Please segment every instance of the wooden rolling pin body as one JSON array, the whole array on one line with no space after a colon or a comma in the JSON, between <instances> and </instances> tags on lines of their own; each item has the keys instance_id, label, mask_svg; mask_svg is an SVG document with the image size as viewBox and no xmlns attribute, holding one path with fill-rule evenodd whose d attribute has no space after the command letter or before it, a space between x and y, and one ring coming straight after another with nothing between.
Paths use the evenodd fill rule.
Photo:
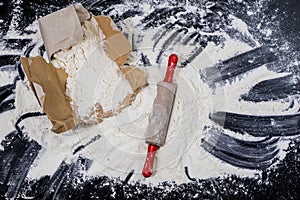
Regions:
<instances>
[{"instance_id":1,"label":"wooden rolling pin body","mask_svg":"<svg viewBox=\"0 0 300 200\"><path fill-rule=\"evenodd\" d=\"M160 147L164 145L165 144L168 128L169 123L173 105L175 95L177 87L176 84L161 81L157 85L157 95L154 101L153 106L152 113L150 117L148 126L146 132L146 143L155 145Z\"/></svg>"}]
</instances>

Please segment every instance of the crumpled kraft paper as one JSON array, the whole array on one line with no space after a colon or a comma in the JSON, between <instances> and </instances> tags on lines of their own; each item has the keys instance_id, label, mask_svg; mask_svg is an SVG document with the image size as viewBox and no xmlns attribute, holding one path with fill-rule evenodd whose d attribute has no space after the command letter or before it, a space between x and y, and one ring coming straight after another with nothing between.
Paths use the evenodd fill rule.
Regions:
<instances>
[{"instance_id":1,"label":"crumpled kraft paper","mask_svg":"<svg viewBox=\"0 0 300 200\"><path fill-rule=\"evenodd\" d=\"M122 66L126 61L131 50L131 46L124 35L117 29L111 18L104 16L93 16L84 8L80 4L76 4L55 12L40 19L39 22L40 29L47 53L51 62L51 56L56 52L67 49L81 40L83 36L81 26L81 22L90 18L94 17L98 23L105 36L105 50L109 57L113 60L120 66L120 70L124 75L131 86L134 93L124 99L122 107L125 107L132 103L132 101L139 89L147 84L145 72L133 66ZM75 119L72 109L70 105L71 99L65 94L66 90L66 82L68 76L64 69L56 68L50 63L48 63L40 56L28 58L21 57L21 62L32 89L37 99L42 106L44 111L47 115L53 126L51 130L56 133L62 133L75 127L81 120ZM115 114L111 112L102 113L101 105L96 105L99 116L98 122L102 122L101 118L109 117ZM43 91L43 95L37 93L36 84L40 85ZM53 28L56 20L58 26ZM64 25L70 22L67 26ZM66 29L73 29L71 30L64 30ZM58 35L61 37L56 37Z\"/></svg>"},{"instance_id":2,"label":"crumpled kraft paper","mask_svg":"<svg viewBox=\"0 0 300 200\"><path fill-rule=\"evenodd\" d=\"M40 56L32 58L28 58L22 57L21 60L22 65L27 77L30 82L35 95L38 98L36 91L32 84L33 83L39 84L42 88L45 95L43 99L45 101L39 103L43 105L43 110L47 115L53 126L51 130L56 133L64 132L74 127L75 125L75 121L73 117L73 112L70 105L70 99L65 95L67 75L64 69L56 68L51 64L48 63Z\"/></svg>"}]
</instances>

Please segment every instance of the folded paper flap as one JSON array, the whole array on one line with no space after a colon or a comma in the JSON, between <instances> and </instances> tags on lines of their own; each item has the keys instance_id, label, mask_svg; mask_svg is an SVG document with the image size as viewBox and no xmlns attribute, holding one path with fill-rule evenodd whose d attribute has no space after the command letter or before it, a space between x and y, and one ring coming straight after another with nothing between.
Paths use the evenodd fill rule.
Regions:
<instances>
[{"instance_id":1,"label":"folded paper flap","mask_svg":"<svg viewBox=\"0 0 300 200\"><path fill-rule=\"evenodd\" d=\"M128 57L128 53L132 50L132 48L130 44L126 38L116 27L117 27L111 18L106 16L94 16L100 28L106 37L105 40L106 47L105 49L109 57L116 62L119 66L124 65Z\"/></svg>"},{"instance_id":2,"label":"folded paper flap","mask_svg":"<svg viewBox=\"0 0 300 200\"><path fill-rule=\"evenodd\" d=\"M116 27L113 21L110 17L106 16L94 16L94 17L96 20L100 28L106 37L108 38L116 34L122 33L119 31L121 30L116 29L115 27Z\"/></svg>"},{"instance_id":3,"label":"folded paper flap","mask_svg":"<svg viewBox=\"0 0 300 200\"><path fill-rule=\"evenodd\" d=\"M129 83L133 91L135 91L147 85L147 77L145 73L140 69L134 66L129 66L127 67L121 69L121 70L125 77L125 78Z\"/></svg>"},{"instance_id":4,"label":"folded paper flap","mask_svg":"<svg viewBox=\"0 0 300 200\"><path fill-rule=\"evenodd\" d=\"M52 119L49 118L51 121L53 125L52 129L51 130L56 133L61 133L69 130L71 128L69 127L74 127L74 120L73 118L67 119L63 119L59 121Z\"/></svg>"},{"instance_id":5,"label":"folded paper flap","mask_svg":"<svg viewBox=\"0 0 300 200\"><path fill-rule=\"evenodd\" d=\"M83 8L80 4L75 5L67 7L45 16L39 19L39 27L45 46L46 51L49 58L55 53L61 50L67 49L76 44L83 38L83 31L81 27L81 23L90 17L90 15L87 10Z\"/></svg>"},{"instance_id":6,"label":"folded paper flap","mask_svg":"<svg viewBox=\"0 0 300 200\"><path fill-rule=\"evenodd\" d=\"M75 123L73 117L73 112L71 108L69 99L64 95L67 76L65 70L60 68L56 68L51 64L47 63L42 57L38 56L39 57L27 58L20 58L25 72L30 82L32 87L34 88L32 82L39 84L42 88L45 94L43 107L44 111L47 115L53 125L52 130L57 133L60 133L62 129L65 131L70 129L74 127ZM38 97L35 91L36 98ZM60 125L57 125L58 121Z\"/></svg>"},{"instance_id":7,"label":"folded paper flap","mask_svg":"<svg viewBox=\"0 0 300 200\"><path fill-rule=\"evenodd\" d=\"M116 63L120 65L123 65L126 62L128 53L131 51L131 46L126 38L123 34L119 33L120 34L116 34L106 39L106 44L105 49L110 58L115 61L121 56L126 55L126 59L123 61L120 62L125 62L123 63Z\"/></svg>"},{"instance_id":8,"label":"folded paper flap","mask_svg":"<svg viewBox=\"0 0 300 200\"><path fill-rule=\"evenodd\" d=\"M82 23L88 19L90 19L92 17L91 13L86 10L80 3L76 4L74 6L78 17L81 23Z\"/></svg>"}]
</instances>

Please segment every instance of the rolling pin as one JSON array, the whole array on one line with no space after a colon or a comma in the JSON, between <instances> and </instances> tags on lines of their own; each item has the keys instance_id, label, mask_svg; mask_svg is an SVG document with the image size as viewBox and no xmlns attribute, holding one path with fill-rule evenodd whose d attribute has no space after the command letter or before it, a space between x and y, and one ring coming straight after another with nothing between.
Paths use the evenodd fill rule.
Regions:
<instances>
[{"instance_id":1,"label":"rolling pin","mask_svg":"<svg viewBox=\"0 0 300 200\"><path fill-rule=\"evenodd\" d=\"M171 54L169 57L167 71L164 80L157 84L157 95L154 101L153 106L152 112L149 118L148 126L146 132L146 142L148 145L148 150L147 155L143 169L142 173L145 178L147 178L151 176L153 172L153 166L156 152L159 148L165 144L166 140L167 133L175 95L177 87L173 82L173 76L176 66L178 59L177 54Z\"/></svg>"}]
</instances>

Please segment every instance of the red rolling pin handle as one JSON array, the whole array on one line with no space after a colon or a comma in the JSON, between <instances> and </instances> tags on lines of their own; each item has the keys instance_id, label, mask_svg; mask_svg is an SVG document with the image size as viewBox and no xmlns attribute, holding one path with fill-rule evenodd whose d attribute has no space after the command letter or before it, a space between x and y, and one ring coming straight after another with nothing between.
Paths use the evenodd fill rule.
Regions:
<instances>
[{"instance_id":1,"label":"red rolling pin handle","mask_svg":"<svg viewBox=\"0 0 300 200\"><path fill-rule=\"evenodd\" d=\"M156 153L159 148L159 147L155 145L149 144L148 146L148 150L146 159L143 169L142 173L145 178L147 178L151 176L153 172L153 167L155 156Z\"/></svg>"},{"instance_id":2,"label":"red rolling pin handle","mask_svg":"<svg viewBox=\"0 0 300 200\"><path fill-rule=\"evenodd\" d=\"M159 148L159 146L151 144L148 145L148 150L146 160L143 168L142 173L145 178L147 178L151 176L153 172L153 166L156 153ZM172 83L173 79L173 75L177 64L178 58L179 57L175 54L171 54L169 57L167 70L166 73L164 80L164 82L168 82Z\"/></svg>"},{"instance_id":3,"label":"red rolling pin handle","mask_svg":"<svg viewBox=\"0 0 300 200\"><path fill-rule=\"evenodd\" d=\"M172 83L173 81L173 75L177 64L178 58L179 57L175 54L171 54L169 57L167 70L166 73L164 80L164 82L167 82Z\"/></svg>"}]
</instances>

